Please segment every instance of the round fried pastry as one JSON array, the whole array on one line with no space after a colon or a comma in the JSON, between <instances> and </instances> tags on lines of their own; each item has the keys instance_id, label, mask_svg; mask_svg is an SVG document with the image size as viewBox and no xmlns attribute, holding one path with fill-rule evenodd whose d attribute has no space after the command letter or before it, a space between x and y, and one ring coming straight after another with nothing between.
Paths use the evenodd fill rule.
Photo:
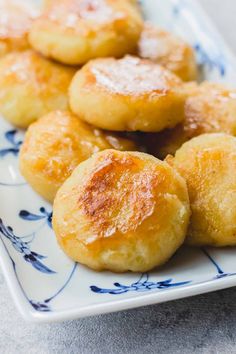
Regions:
<instances>
[{"instance_id":1,"label":"round fried pastry","mask_svg":"<svg viewBox=\"0 0 236 354\"><path fill-rule=\"evenodd\" d=\"M29 48L28 33L33 21L39 14L39 9L34 2L21 0L22 1L12 0L0 0L0 58L10 52L15 51L21 51Z\"/></svg>"},{"instance_id":2,"label":"round fried pastry","mask_svg":"<svg viewBox=\"0 0 236 354\"><path fill-rule=\"evenodd\" d=\"M236 246L236 211L235 207L236 201L236 138L227 134L219 133L212 134L205 134L192 139L184 144L176 153L174 158L168 157L167 161L176 168L179 172L186 180L188 188L192 214L190 220L187 239L187 243L197 246L209 245L210 246Z\"/></svg>"},{"instance_id":3,"label":"round fried pastry","mask_svg":"<svg viewBox=\"0 0 236 354\"><path fill-rule=\"evenodd\" d=\"M104 129L122 131L135 131L156 132L168 127L173 127L184 119L184 108L185 94L182 88L183 83L178 77L157 64L131 56L127 56L119 60L110 58L92 60L76 73L73 79L69 90L70 100L70 106L73 112L89 123Z\"/></svg>"},{"instance_id":4,"label":"round fried pastry","mask_svg":"<svg viewBox=\"0 0 236 354\"><path fill-rule=\"evenodd\" d=\"M183 143L199 135L208 133L223 132L236 136L236 91L225 87L224 85L209 82L205 82L198 86L193 83L186 84L186 90L188 97L185 104L185 117L184 121L173 128L164 130L158 134L148 135L144 138L144 144L148 144L148 151L156 156L160 158L164 158L169 154L175 154L176 150L180 148Z\"/></svg>"},{"instance_id":5,"label":"round fried pastry","mask_svg":"<svg viewBox=\"0 0 236 354\"><path fill-rule=\"evenodd\" d=\"M142 58L149 59L163 66L177 75L184 81L189 81L197 79L197 65L194 51L192 47L180 38L164 30L149 23L145 23L145 25L139 42L138 49L138 55Z\"/></svg>"},{"instance_id":6,"label":"round fried pastry","mask_svg":"<svg viewBox=\"0 0 236 354\"><path fill-rule=\"evenodd\" d=\"M0 112L6 120L19 127L26 128L31 123L43 115L55 109L68 109L68 87L75 72L75 69L65 67L50 61L30 50L24 52L14 53L10 53L0 60Z\"/></svg>"},{"instance_id":7,"label":"round fried pastry","mask_svg":"<svg viewBox=\"0 0 236 354\"><path fill-rule=\"evenodd\" d=\"M185 181L177 172L165 163L149 155L138 152L121 152L113 150L106 150L95 155L78 166L59 190L54 201L53 212L53 227L60 245L66 254L74 260L86 265L95 270L109 270L117 272L132 271L144 272L161 265L169 259L184 241L189 218L189 200Z\"/></svg>"},{"instance_id":8,"label":"round fried pastry","mask_svg":"<svg viewBox=\"0 0 236 354\"><path fill-rule=\"evenodd\" d=\"M20 169L22 174L33 189L46 199L52 202L58 189L69 176L77 165L88 158L94 153L106 149L115 148L121 150L135 150L135 144L129 140L118 137L110 132L106 134L99 130L86 124L69 112L55 111L43 117L29 127L26 133L24 141L20 151Z\"/></svg>"},{"instance_id":9,"label":"round fried pastry","mask_svg":"<svg viewBox=\"0 0 236 354\"><path fill-rule=\"evenodd\" d=\"M48 2L44 12L34 23L31 29L29 38L31 46L46 56L57 60L66 64L83 64L93 58L113 56L114 57L120 57L127 53L134 53L142 28L143 24L141 16L137 6L126 0L61 0Z\"/></svg>"}]
</instances>

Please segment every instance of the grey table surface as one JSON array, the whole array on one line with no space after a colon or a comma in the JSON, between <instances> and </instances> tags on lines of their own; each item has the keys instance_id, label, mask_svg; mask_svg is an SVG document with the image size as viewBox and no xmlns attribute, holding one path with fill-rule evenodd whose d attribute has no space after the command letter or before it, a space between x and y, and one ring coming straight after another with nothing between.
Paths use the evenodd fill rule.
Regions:
<instances>
[{"instance_id":1,"label":"grey table surface","mask_svg":"<svg viewBox=\"0 0 236 354\"><path fill-rule=\"evenodd\" d=\"M163 353L167 354L188 353L236 353L236 288L229 289L213 293L143 308L56 324L42 324L38 325L27 323L20 317L13 303L3 277L0 272L0 354L19 354L23 353L32 354L70 354L115 353ZM210 15L236 55L236 32L234 28L236 9L236 0L198 0Z\"/></svg>"}]
</instances>

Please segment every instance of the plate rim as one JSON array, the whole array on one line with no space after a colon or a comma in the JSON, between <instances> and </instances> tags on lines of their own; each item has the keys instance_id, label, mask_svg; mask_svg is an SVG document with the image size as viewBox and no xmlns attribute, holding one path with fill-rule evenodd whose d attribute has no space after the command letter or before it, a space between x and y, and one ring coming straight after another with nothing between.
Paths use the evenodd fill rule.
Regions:
<instances>
[{"instance_id":1,"label":"plate rim","mask_svg":"<svg viewBox=\"0 0 236 354\"><path fill-rule=\"evenodd\" d=\"M0 263L8 288L16 306L22 316L27 322L36 323L43 323L62 322L68 320L73 320L86 317L116 312L135 308L145 306L157 304L174 300L182 299L193 296L207 293L232 287L236 285L236 275L223 278L207 280L202 282L187 285L173 289L153 291L147 294L139 295L124 299L114 300L98 304L87 305L82 307L74 307L65 310L52 312L40 312L33 310L29 303L25 298L21 289L12 270L6 269L9 263L11 267L11 261L5 251L2 240L1 238L0 249L0 254L3 250L3 257L0 257Z\"/></svg>"}]
</instances>

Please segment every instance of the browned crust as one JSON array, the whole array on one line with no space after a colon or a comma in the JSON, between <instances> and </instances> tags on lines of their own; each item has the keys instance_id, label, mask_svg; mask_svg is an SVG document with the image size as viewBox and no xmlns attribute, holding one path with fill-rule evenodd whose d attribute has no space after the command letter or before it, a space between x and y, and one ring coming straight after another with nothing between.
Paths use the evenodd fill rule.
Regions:
<instances>
[{"instance_id":1,"label":"browned crust","mask_svg":"<svg viewBox=\"0 0 236 354\"><path fill-rule=\"evenodd\" d=\"M84 186L79 194L78 203L78 207L82 209L82 213L87 217L93 226L95 232L102 237L110 236L116 232L126 233L129 231L133 231L148 217L153 213L155 205L154 195L157 182L157 174L152 170L142 169L142 164L140 160L131 155L127 155L121 158L111 151L109 154L104 154L101 162L100 160L87 179ZM127 214L124 213L124 208L127 208ZM130 177L132 174L132 181Z\"/></svg>"}]
</instances>

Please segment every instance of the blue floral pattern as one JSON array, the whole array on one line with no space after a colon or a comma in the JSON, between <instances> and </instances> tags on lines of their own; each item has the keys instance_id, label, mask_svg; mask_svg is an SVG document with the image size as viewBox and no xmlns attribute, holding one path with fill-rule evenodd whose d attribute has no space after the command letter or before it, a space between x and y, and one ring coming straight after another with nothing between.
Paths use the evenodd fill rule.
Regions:
<instances>
[{"instance_id":1,"label":"blue floral pattern","mask_svg":"<svg viewBox=\"0 0 236 354\"><path fill-rule=\"evenodd\" d=\"M70 282L75 272L77 265L77 263L74 263L71 273L70 272L68 279L67 277L66 281L55 294L48 298L40 302L40 301L29 300L30 303L36 311L43 312L48 312L52 311L51 307L50 306L51 301L55 299L66 287Z\"/></svg>"},{"instance_id":2,"label":"blue floral pattern","mask_svg":"<svg viewBox=\"0 0 236 354\"><path fill-rule=\"evenodd\" d=\"M46 222L51 229L52 227L52 212L47 211L46 208L42 207L40 207L39 212L39 214L35 214L30 212L26 210L21 210L19 213L19 217L25 220L30 221L46 220Z\"/></svg>"},{"instance_id":3,"label":"blue floral pattern","mask_svg":"<svg viewBox=\"0 0 236 354\"><path fill-rule=\"evenodd\" d=\"M8 143L6 147L0 149L0 159L4 159L7 155L12 155L15 157L17 157L19 153L20 147L23 141L17 138L18 131L15 129L12 130L9 130L4 133L3 134L5 141ZM24 182L15 183L8 182L4 182L0 181L0 186L5 187L17 187L24 186L27 184Z\"/></svg>"},{"instance_id":4,"label":"blue floral pattern","mask_svg":"<svg viewBox=\"0 0 236 354\"><path fill-rule=\"evenodd\" d=\"M211 71L215 68L217 70L222 78L226 73L226 58L224 54L218 46L213 43L213 39L208 43L201 37L204 32L204 28L200 28L202 29L195 34L195 39L194 50L195 48L198 63L204 70ZM188 10L188 2L183 0L178 0L173 4L172 11L174 16L174 20L182 16L183 20L186 16L185 10ZM211 51L208 47L209 43L211 45ZM189 21L195 20L191 18Z\"/></svg>"},{"instance_id":5,"label":"blue floral pattern","mask_svg":"<svg viewBox=\"0 0 236 354\"><path fill-rule=\"evenodd\" d=\"M174 282L171 278L166 280L155 282L149 280L149 273L144 273L137 282L133 283L130 285L123 285L119 283L114 283L115 288L108 289L95 286L94 285L89 288L95 293L104 294L118 295L123 294L129 292L142 292L149 291L155 289L161 289L159 290L166 289L186 285L190 283L191 281L178 282Z\"/></svg>"},{"instance_id":6,"label":"blue floral pattern","mask_svg":"<svg viewBox=\"0 0 236 354\"><path fill-rule=\"evenodd\" d=\"M30 265L39 271L46 274L54 274L55 272L43 264L42 261L43 259L47 258L47 257L31 250L30 245L30 244L33 240L35 236L35 233L30 234L26 236L20 237L16 236L11 226L5 226L1 218L0 220L0 235L2 235L11 242L12 245L15 250L21 254L22 254L23 258L26 262L30 263Z\"/></svg>"},{"instance_id":7,"label":"blue floral pattern","mask_svg":"<svg viewBox=\"0 0 236 354\"><path fill-rule=\"evenodd\" d=\"M6 140L10 146L2 149L0 149L0 158L4 158L5 156L9 154L14 154L12 155L17 156L19 152L22 141L16 138L18 131L14 129L15 130L10 130L6 132L5 133L4 135Z\"/></svg>"},{"instance_id":8,"label":"blue floral pattern","mask_svg":"<svg viewBox=\"0 0 236 354\"><path fill-rule=\"evenodd\" d=\"M198 62L201 66L208 67L209 70L211 70L215 68L219 71L220 75L223 76L225 75L226 68L225 63L225 59L223 54L219 52L217 56L213 56L200 45L200 43L196 43L194 47L197 55L198 61Z\"/></svg>"},{"instance_id":9,"label":"blue floral pattern","mask_svg":"<svg viewBox=\"0 0 236 354\"><path fill-rule=\"evenodd\" d=\"M19 280L17 273L16 265L7 248L3 240L1 239L2 242L6 252L7 253L12 264L13 270L20 288L21 288L23 294L26 299L36 311L41 312L48 312L52 311L51 307L50 306L51 301L55 299L59 294L61 294L66 287L70 282L76 270L77 264L75 262L69 275L64 284L60 287L58 291L50 297L42 301L37 301L30 299L29 298L26 293Z\"/></svg>"},{"instance_id":10,"label":"blue floral pattern","mask_svg":"<svg viewBox=\"0 0 236 354\"><path fill-rule=\"evenodd\" d=\"M224 272L220 266L216 261L205 248L202 248L202 251L214 266L216 269L217 273L215 277L212 279L219 279L230 276L235 275L236 275L236 273L228 273Z\"/></svg>"}]
</instances>

